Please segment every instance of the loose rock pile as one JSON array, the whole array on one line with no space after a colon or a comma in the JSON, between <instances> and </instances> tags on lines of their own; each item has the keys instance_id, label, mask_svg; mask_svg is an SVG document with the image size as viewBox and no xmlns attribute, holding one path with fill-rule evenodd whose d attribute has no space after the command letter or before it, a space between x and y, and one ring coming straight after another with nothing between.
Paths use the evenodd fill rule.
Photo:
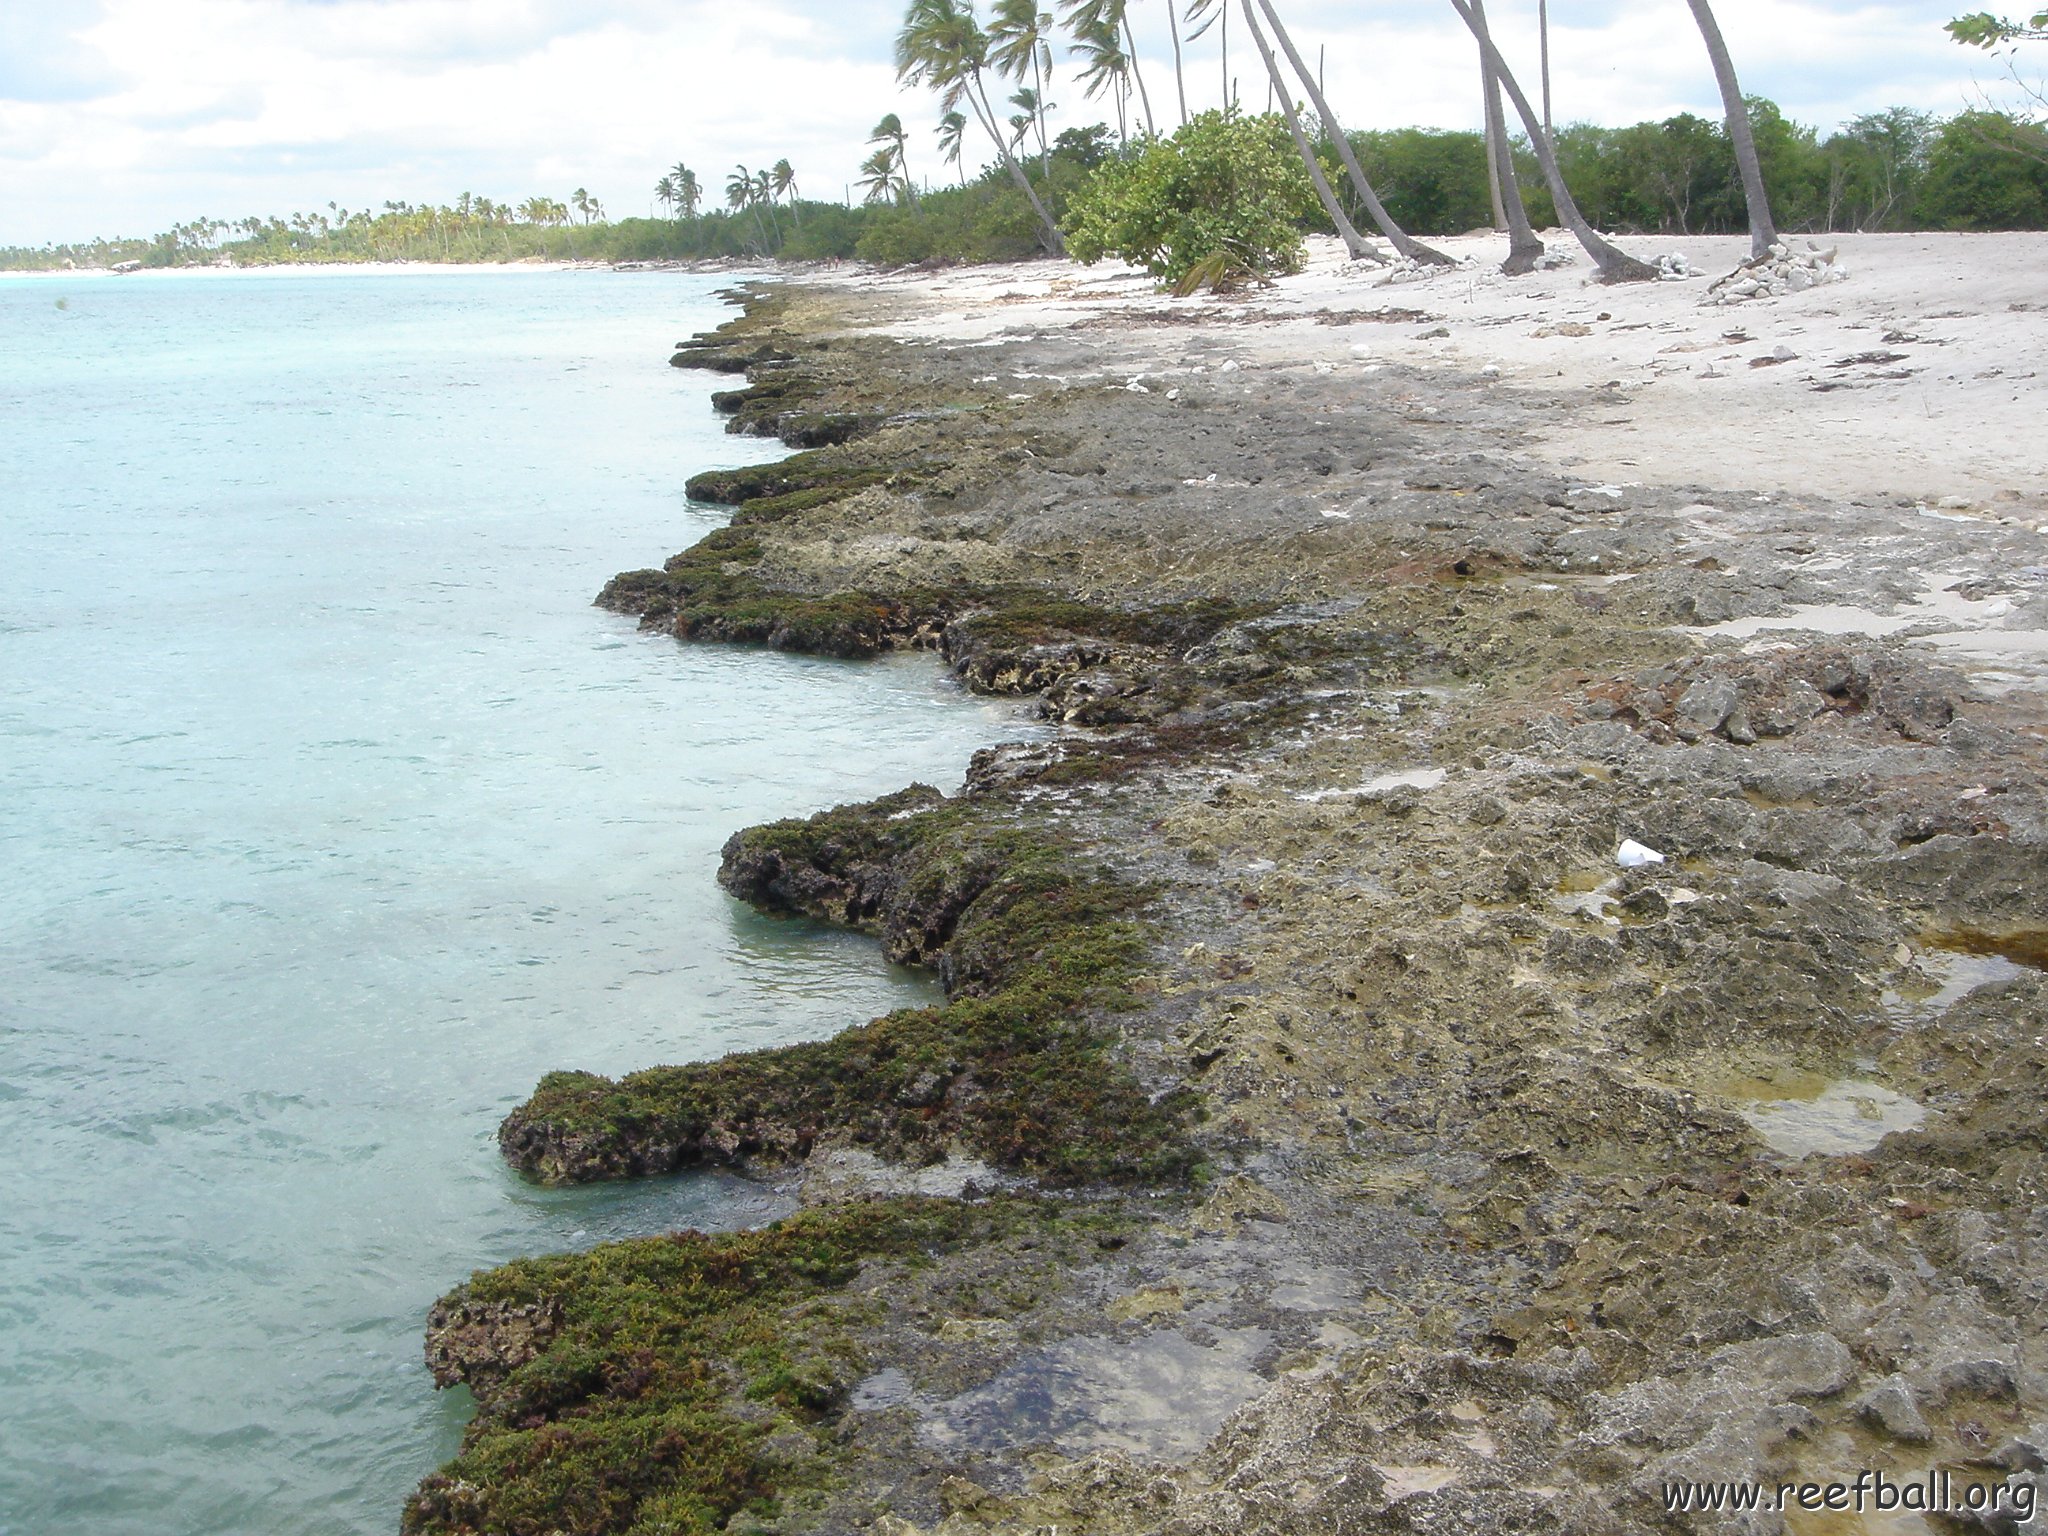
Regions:
<instances>
[{"instance_id":1,"label":"loose rock pile","mask_svg":"<svg viewBox=\"0 0 2048 1536\"><path fill-rule=\"evenodd\" d=\"M1850 273L1838 260L1838 246L1822 251L1816 243L1809 242L1807 251L1794 251L1782 243L1771 245L1763 256L1744 263L1711 286L1701 303L1725 305L1801 292L1813 287L1846 279Z\"/></svg>"}]
</instances>

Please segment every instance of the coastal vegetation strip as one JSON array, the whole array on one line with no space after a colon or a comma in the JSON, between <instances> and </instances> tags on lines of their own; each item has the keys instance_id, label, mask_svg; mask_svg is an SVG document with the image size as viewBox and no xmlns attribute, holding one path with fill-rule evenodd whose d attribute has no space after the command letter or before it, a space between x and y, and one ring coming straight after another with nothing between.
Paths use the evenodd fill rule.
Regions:
<instances>
[{"instance_id":1,"label":"coastal vegetation strip","mask_svg":"<svg viewBox=\"0 0 2048 1536\"><path fill-rule=\"evenodd\" d=\"M554 199L534 197L515 205L467 195L446 206L389 201L379 209L329 207L286 217L195 218L153 236L0 247L0 270L408 262L870 261L879 265L1020 260L1042 254L1047 239L1039 211L1068 234L1103 200L1105 182L1125 178L1176 131L1119 141L1107 124L1062 131L1038 155L922 190L894 164L864 184L865 201L840 203L758 188L731 208L703 208L674 194L674 172L663 177L672 216L608 218L592 199L573 222ZM1826 132L1791 120L1766 98L1749 97L1745 117L1780 233L2048 229L2048 151L2038 119L1981 105L1945 117L1905 106L1861 115ZM1714 235L1746 228L1744 188L1727 124L1686 113L1626 126L1567 121L1551 133L1560 180L1590 225L1619 234ZM1341 140L1312 120L1315 160L1332 186L1333 210L1291 195L1264 212L1302 233L1342 233L1336 219L1369 226L1369 210L1343 164L1347 149L1390 223L1408 235L1443 236L1499 226L1490 186L1501 179L1483 133L1415 127L1346 132ZM1524 197L1518 222L1541 230L1563 220L1529 137L1516 134L1504 158ZM1280 116L1246 116L1284 139Z\"/></svg>"}]
</instances>

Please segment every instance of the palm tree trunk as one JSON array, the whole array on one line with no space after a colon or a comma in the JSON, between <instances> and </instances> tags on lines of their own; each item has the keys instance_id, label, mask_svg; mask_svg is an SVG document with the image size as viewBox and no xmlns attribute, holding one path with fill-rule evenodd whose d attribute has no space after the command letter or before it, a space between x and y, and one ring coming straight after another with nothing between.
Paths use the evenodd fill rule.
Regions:
<instances>
[{"instance_id":1,"label":"palm tree trunk","mask_svg":"<svg viewBox=\"0 0 2048 1536\"><path fill-rule=\"evenodd\" d=\"M1123 17L1126 53L1129 73L1135 81L1146 122L1148 134L1156 137L1156 128L1136 49L1134 35L1127 10Z\"/></svg>"},{"instance_id":2,"label":"palm tree trunk","mask_svg":"<svg viewBox=\"0 0 2048 1536\"><path fill-rule=\"evenodd\" d=\"M1495 194L1497 219L1505 223L1510 234L1510 251L1500 270L1506 275L1517 276L1530 272L1545 253L1544 244L1531 227L1519 187L1505 125L1499 80L1484 49L1481 54L1491 178ZM1472 0L1475 15L1484 27L1483 0Z\"/></svg>"},{"instance_id":3,"label":"palm tree trunk","mask_svg":"<svg viewBox=\"0 0 2048 1536\"><path fill-rule=\"evenodd\" d=\"M1473 34L1498 81L1522 119L1561 218L1593 260L1603 282L1647 281L1656 279L1656 269L1624 253L1595 232L1576 205L1561 174L1550 141L1528 99L1493 42L1482 17L1476 14L1467 0L1450 0L1451 5Z\"/></svg>"},{"instance_id":4,"label":"palm tree trunk","mask_svg":"<svg viewBox=\"0 0 2048 1536\"><path fill-rule=\"evenodd\" d=\"M1752 260L1763 256L1778 239L1747 110L1729 51L1707 0L1687 0L1703 36L1724 103L1728 129L1743 184L1752 237Z\"/></svg>"},{"instance_id":5,"label":"palm tree trunk","mask_svg":"<svg viewBox=\"0 0 2048 1536\"><path fill-rule=\"evenodd\" d=\"M1446 266L1456 264L1449 257L1414 240L1393 221L1362 170L1353 149L1332 112L1322 89L1294 46L1270 0L1259 0L1259 5L1296 74L1300 77L1325 131L1333 141L1354 188L1377 227L1403 257L1411 261ZM1275 72L1272 78L1282 98L1292 96L1283 79Z\"/></svg>"},{"instance_id":6,"label":"palm tree trunk","mask_svg":"<svg viewBox=\"0 0 2048 1536\"><path fill-rule=\"evenodd\" d=\"M1007 170L1025 196L1042 225L1042 241L1049 253L1056 256L1065 254L1064 238L1021 165L1011 152L998 127L994 113L987 100L985 86L978 71L970 76L972 88L966 95L983 126L992 139Z\"/></svg>"},{"instance_id":7,"label":"palm tree trunk","mask_svg":"<svg viewBox=\"0 0 2048 1536\"><path fill-rule=\"evenodd\" d=\"M899 134L896 138L897 150L897 165L913 212L919 210L920 206L918 196L907 165L907 155L906 150L907 136Z\"/></svg>"},{"instance_id":8,"label":"palm tree trunk","mask_svg":"<svg viewBox=\"0 0 2048 1536\"><path fill-rule=\"evenodd\" d=\"M1490 110L1485 113L1484 153L1486 157L1491 225L1496 232L1505 231L1506 217L1502 199L1493 115ZM1492 93L1490 74L1482 68L1483 101L1490 101Z\"/></svg>"},{"instance_id":9,"label":"palm tree trunk","mask_svg":"<svg viewBox=\"0 0 2048 1536\"><path fill-rule=\"evenodd\" d=\"M1185 128L1189 117L1185 87L1183 51L1176 8L1177 0L1167 0L1167 16L1174 55L1175 77L1181 124Z\"/></svg>"},{"instance_id":10,"label":"palm tree trunk","mask_svg":"<svg viewBox=\"0 0 2048 1536\"><path fill-rule=\"evenodd\" d=\"M1319 200L1335 226L1352 260L1371 260L1384 264L1387 258L1362 237L1348 217L1324 175L1313 145L1308 139L1293 105L1291 92L1281 90L1279 96L1285 119L1298 152L1307 169ZM1282 83L1279 67L1251 9L1251 0L1242 0L1251 35L1265 64L1270 80L1276 87Z\"/></svg>"},{"instance_id":11,"label":"palm tree trunk","mask_svg":"<svg viewBox=\"0 0 2048 1536\"><path fill-rule=\"evenodd\" d=\"M1047 106L1041 53L1035 45L1032 54L1034 79L1036 128L1040 147L1041 177L1049 176L1049 149L1046 118Z\"/></svg>"}]
</instances>

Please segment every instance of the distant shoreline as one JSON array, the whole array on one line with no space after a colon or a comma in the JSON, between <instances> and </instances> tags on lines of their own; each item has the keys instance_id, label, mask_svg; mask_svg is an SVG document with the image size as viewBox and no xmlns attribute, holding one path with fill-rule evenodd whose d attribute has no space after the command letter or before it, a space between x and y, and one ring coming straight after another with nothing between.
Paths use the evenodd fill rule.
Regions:
<instances>
[{"instance_id":1,"label":"distant shoreline","mask_svg":"<svg viewBox=\"0 0 2048 1536\"><path fill-rule=\"evenodd\" d=\"M379 261L317 261L187 265L120 271L107 267L52 267L0 270L0 279L131 278L204 275L217 276L257 273L345 273L379 275L430 273L449 274L532 272L623 272L750 273L781 265L773 262L712 258L699 260L599 261L557 261L519 260L500 262Z\"/></svg>"}]
</instances>

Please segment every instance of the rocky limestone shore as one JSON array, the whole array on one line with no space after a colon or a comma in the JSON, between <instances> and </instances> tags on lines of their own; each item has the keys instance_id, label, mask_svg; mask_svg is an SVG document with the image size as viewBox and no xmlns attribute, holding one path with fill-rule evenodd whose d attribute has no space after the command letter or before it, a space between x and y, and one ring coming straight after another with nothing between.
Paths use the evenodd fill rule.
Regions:
<instances>
[{"instance_id":1,"label":"rocky limestone shore","mask_svg":"<svg viewBox=\"0 0 2048 1536\"><path fill-rule=\"evenodd\" d=\"M1234 328L1186 317L909 347L876 332L890 301L786 287L677 360L748 374L734 417L801 434L805 415L862 425L726 493L734 525L601 599L688 640L741 640L851 655L926 646L973 688L1038 696L1057 738L981 755L956 796L924 790L736 836L720 877L745 901L851 925L946 977L947 1005L853 1027L833 1041L611 1080L557 1073L506 1123L507 1156L548 1179L651 1174L722 1159L799 1171L805 1213L760 1233L650 1240L483 1273L441 1306L429 1340L438 1379L469 1381L482 1407L461 1454L408 1508L408 1531L1345 1532L1817 1531L1779 1513L1670 1513L1671 1482L1945 1474L1969 1487L2039 1481L2048 1447L2045 1073L2048 1069L2048 727L2035 674L1944 638L2048 624L2048 565L2030 527L1729 485L1585 486L1526 457L1529 433L1608 404L1437 372L1250 365ZM1920 1529L2019 1529L1964 1516Z\"/></svg>"}]
</instances>

